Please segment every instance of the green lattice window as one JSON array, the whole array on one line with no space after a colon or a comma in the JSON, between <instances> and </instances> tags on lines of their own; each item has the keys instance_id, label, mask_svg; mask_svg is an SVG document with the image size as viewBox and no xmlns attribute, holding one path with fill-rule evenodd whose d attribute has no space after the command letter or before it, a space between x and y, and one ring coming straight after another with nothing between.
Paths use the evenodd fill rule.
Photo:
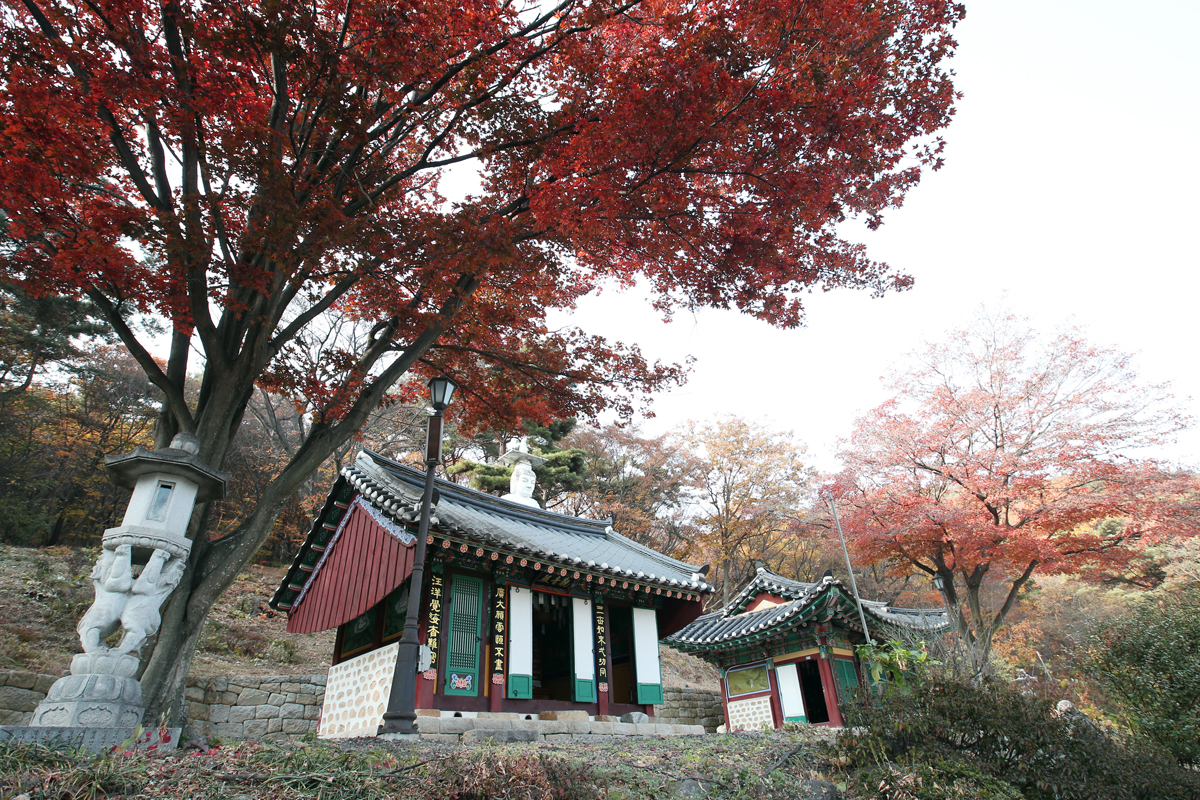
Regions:
<instances>
[{"instance_id":1,"label":"green lattice window","mask_svg":"<svg viewBox=\"0 0 1200 800\"><path fill-rule=\"evenodd\" d=\"M481 579L455 575L453 579L451 591L444 694L477 696L479 692L481 627L483 596L483 588Z\"/></svg>"}]
</instances>

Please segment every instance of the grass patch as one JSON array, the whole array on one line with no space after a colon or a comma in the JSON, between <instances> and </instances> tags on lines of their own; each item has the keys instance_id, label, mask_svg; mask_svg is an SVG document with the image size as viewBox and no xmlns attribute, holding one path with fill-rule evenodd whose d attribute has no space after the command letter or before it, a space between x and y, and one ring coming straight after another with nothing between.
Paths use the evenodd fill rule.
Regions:
<instances>
[{"instance_id":1,"label":"grass patch","mask_svg":"<svg viewBox=\"0 0 1200 800\"><path fill-rule=\"evenodd\" d=\"M808 796L805 781L828 773L827 746L816 738L798 734L749 735L635 739L585 743L461 746L438 743L395 744L373 740L332 743L309 740L241 744L202 751L156 755L139 752L97 758L54 746L9 744L0 747L0 799L29 794L29 800L94 800L117 797L144 800L224 798L228 800L441 800L542 800L668 800L686 780L699 780L706 797L722 800L782 800Z\"/></svg>"}]
</instances>

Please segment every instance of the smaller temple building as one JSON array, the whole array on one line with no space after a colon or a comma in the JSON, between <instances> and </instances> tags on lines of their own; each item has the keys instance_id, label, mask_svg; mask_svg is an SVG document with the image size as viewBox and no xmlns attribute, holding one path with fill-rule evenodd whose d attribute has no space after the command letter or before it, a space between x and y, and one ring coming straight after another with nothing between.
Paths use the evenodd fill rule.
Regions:
<instances>
[{"instance_id":1,"label":"smaller temple building","mask_svg":"<svg viewBox=\"0 0 1200 800\"><path fill-rule=\"evenodd\" d=\"M841 727L843 723L841 709L849 690L862 685L866 676L854 647L866 643L854 597L840 582L828 576L816 584L794 581L759 567L755 576L726 607L700 617L664 639L666 644L714 664L721 672L726 731L779 727L789 722ZM863 601L862 606L873 638L877 641L894 638L900 630L934 635L949 626L944 610L894 608L882 602Z\"/></svg>"},{"instance_id":2,"label":"smaller temple building","mask_svg":"<svg viewBox=\"0 0 1200 800\"><path fill-rule=\"evenodd\" d=\"M543 511L532 498L534 456L514 450L512 492L503 499L443 480L437 480L422 587L410 586L424 474L367 450L341 472L296 559L270 603L288 614L289 632L337 631L319 731L321 737L374 736L388 704L410 591L420 591L422 657L414 701L419 716L535 719L542 712L570 712L585 719L639 712L651 715L664 700L658 650L660 638L679 630L702 614L704 597L713 591L697 567L668 557L618 534L609 522L584 519Z\"/></svg>"}]
</instances>

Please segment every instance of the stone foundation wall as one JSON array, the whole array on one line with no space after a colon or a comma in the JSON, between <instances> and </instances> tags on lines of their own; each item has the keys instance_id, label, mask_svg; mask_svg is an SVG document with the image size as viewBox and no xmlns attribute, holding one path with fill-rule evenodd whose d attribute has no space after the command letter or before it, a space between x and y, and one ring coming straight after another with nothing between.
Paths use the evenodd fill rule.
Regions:
<instances>
[{"instance_id":1,"label":"stone foundation wall","mask_svg":"<svg viewBox=\"0 0 1200 800\"><path fill-rule=\"evenodd\" d=\"M326 675L306 676L239 676L204 678L190 678L186 692L188 723L187 733L196 738L207 736L223 740L256 739L274 733L299 735L315 733L324 696Z\"/></svg>"},{"instance_id":2,"label":"stone foundation wall","mask_svg":"<svg viewBox=\"0 0 1200 800\"><path fill-rule=\"evenodd\" d=\"M702 725L707 733L715 732L717 727L724 724L724 720L721 695L718 691L695 689L664 688L664 704L655 708L654 721L668 724L685 725Z\"/></svg>"},{"instance_id":3,"label":"stone foundation wall","mask_svg":"<svg viewBox=\"0 0 1200 800\"><path fill-rule=\"evenodd\" d=\"M13 670L0 670L0 725L23 726L29 723L38 704L46 695L53 683L57 680L56 676Z\"/></svg>"},{"instance_id":4,"label":"stone foundation wall","mask_svg":"<svg viewBox=\"0 0 1200 800\"><path fill-rule=\"evenodd\" d=\"M255 739L274 733L298 735L315 734L325 692L326 675L299 676L237 676L206 678L191 677L186 693L188 721L187 734L195 738L206 737L224 740ZM713 732L723 721L720 693L708 690L665 688L664 704L655 707L654 725L702 726L706 732ZM36 708L58 676L11 670L0 670L0 725L27 725Z\"/></svg>"}]
</instances>

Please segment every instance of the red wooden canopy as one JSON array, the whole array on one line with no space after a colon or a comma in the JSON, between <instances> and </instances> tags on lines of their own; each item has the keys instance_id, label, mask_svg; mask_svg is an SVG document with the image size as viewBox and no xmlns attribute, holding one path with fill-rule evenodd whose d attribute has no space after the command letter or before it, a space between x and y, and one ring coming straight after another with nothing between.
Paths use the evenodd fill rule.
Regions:
<instances>
[{"instance_id":1,"label":"red wooden canopy","mask_svg":"<svg viewBox=\"0 0 1200 800\"><path fill-rule=\"evenodd\" d=\"M291 633L311 633L336 627L360 616L379 602L408 578L412 571L415 538L371 508L360 498L352 504L297 601L288 614L287 630Z\"/></svg>"}]
</instances>

